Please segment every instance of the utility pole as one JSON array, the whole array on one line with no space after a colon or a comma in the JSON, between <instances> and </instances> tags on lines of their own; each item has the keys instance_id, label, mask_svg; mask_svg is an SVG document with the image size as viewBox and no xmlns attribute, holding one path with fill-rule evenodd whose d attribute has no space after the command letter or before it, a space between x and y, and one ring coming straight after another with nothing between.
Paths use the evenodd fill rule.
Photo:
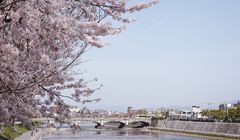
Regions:
<instances>
[{"instance_id":1,"label":"utility pole","mask_svg":"<svg viewBox=\"0 0 240 140\"><path fill-rule=\"evenodd\" d=\"M207 103L208 107L208 118L210 115L210 109L211 103L209 102Z\"/></svg>"},{"instance_id":2,"label":"utility pole","mask_svg":"<svg viewBox=\"0 0 240 140\"><path fill-rule=\"evenodd\" d=\"M229 115L228 110L228 106L226 107L227 117L227 123L229 120Z\"/></svg>"}]
</instances>

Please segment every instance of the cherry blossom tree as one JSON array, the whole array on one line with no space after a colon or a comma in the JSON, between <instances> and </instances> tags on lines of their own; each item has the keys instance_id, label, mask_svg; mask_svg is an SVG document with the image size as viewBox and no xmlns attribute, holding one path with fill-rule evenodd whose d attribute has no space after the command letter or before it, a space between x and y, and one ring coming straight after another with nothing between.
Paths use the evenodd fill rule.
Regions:
<instances>
[{"instance_id":1,"label":"cherry blossom tree","mask_svg":"<svg viewBox=\"0 0 240 140\"><path fill-rule=\"evenodd\" d=\"M85 103L93 101L97 101L100 99L92 99L88 98L99 88L89 88L88 83L93 81L85 81L82 79L76 79L76 72L73 71L73 67L82 63L82 55L86 52L88 48L93 47L102 48L104 44L99 37L117 34L123 31L128 23L131 23L133 20L123 17L128 13L132 13L152 6L158 3L158 0L153 1L146 3L130 5L127 0L0 0L0 61L1 65L0 70L0 122L7 123L12 123L17 120L20 121L25 121L32 117L40 115L45 116L50 116L56 113L60 116L67 116L69 107L64 101L66 97L76 102ZM122 24L117 27L113 22L118 22ZM62 92L69 89L72 92ZM54 106L54 111L50 108Z\"/></svg>"}]
</instances>

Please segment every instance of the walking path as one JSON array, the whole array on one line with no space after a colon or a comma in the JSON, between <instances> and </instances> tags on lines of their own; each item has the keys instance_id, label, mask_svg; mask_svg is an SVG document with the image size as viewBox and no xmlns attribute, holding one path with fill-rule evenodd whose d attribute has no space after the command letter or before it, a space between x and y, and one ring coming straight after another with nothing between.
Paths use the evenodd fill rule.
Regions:
<instances>
[{"instance_id":1,"label":"walking path","mask_svg":"<svg viewBox=\"0 0 240 140\"><path fill-rule=\"evenodd\" d=\"M38 129L38 131L34 130L32 131L33 130L28 131L16 139L17 140L40 140L45 132L42 128L40 129Z\"/></svg>"}]
</instances>

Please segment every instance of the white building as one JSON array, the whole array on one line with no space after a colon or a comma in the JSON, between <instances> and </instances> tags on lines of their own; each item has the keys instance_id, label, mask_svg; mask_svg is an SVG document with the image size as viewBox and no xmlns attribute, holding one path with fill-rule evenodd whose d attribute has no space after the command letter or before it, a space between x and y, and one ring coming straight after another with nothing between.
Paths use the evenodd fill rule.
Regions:
<instances>
[{"instance_id":1,"label":"white building","mask_svg":"<svg viewBox=\"0 0 240 140\"><path fill-rule=\"evenodd\" d=\"M183 118L198 118L196 119L202 118L201 112L201 108L198 106L192 106L192 109L190 110L184 110L180 111L180 116Z\"/></svg>"},{"instance_id":2,"label":"white building","mask_svg":"<svg viewBox=\"0 0 240 140\"><path fill-rule=\"evenodd\" d=\"M192 117L197 118L202 118L202 116L201 112L202 112L200 107L198 106L192 106Z\"/></svg>"},{"instance_id":3,"label":"white building","mask_svg":"<svg viewBox=\"0 0 240 140\"><path fill-rule=\"evenodd\" d=\"M77 117L81 110L80 108L76 107L72 107L69 109L71 117Z\"/></svg>"},{"instance_id":4,"label":"white building","mask_svg":"<svg viewBox=\"0 0 240 140\"><path fill-rule=\"evenodd\" d=\"M184 110L180 111L180 116L184 118L191 118L192 116L192 111L190 110Z\"/></svg>"},{"instance_id":5,"label":"white building","mask_svg":"<svg viewBox=\"0 0 240 140\"><path fill-rule=\"evenodd\" d=\"M81 111L81 109L77 107L73 107L69 109L71 113L72 112L77 113Z\"/></svg>"}]
</instances>

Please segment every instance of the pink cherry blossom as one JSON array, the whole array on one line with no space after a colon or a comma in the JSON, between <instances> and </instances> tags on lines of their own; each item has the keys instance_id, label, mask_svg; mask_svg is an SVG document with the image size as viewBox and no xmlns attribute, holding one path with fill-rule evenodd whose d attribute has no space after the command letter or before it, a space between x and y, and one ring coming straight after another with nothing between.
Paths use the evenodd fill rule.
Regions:
<instances>
[{"instance_id":1,"label":"pink cherry blossom","mask_svg":"<svg viewBox=\"0 0 240 140\"><path fill-rule=\"evenodd\" d=\"M73 67L81 63L82 56L89 47L103 47L104 43L101 39L102 36L112 35L121 33L132 20L124 17L124 14L142 10L158 3L158 0L147 3L133 5L129 5L126 0L34 0L1 0L0 5L0 65L0 123L14 123L14 121L28 121L29 118L40 116L50 116L56 112L60 118L68 116L68 106L64 101L66 97L76 102L85 103L99 101L99 99L88 100L87 97L91 96L95 91L101 88L89 88L88 83L96 80L87 81L75 79L76 75L73 71ZM118 22L123 26L115 27L112 25L113 21Z\"/></svg>"}]
</instances>

